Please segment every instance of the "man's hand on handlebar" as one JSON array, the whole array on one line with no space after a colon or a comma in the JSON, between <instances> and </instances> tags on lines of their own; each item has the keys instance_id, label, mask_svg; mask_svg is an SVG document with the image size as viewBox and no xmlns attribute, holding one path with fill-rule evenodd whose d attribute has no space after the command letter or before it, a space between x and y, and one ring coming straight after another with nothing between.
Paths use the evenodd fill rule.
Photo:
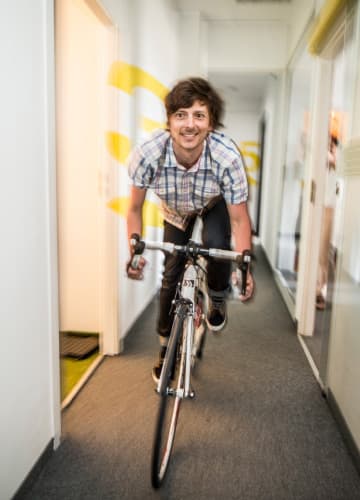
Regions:
<instances>
[{"instance_id":1,"label":"man's hand on handlebar","mask_svg":"<svg viewBox=\"0 0 360 500\"><path fill-rule=\"evenodd\" d=\"M131 257L127 263L126 268L127 276L131 279L138 280L142 280L144 276L143 273L143 269L146 264L146 260L141 255L144 249L144 243L140 241L140 236L137 234L132 234L130 239Z\"/></svg>"},{"instance_id":2,"label":"man's hand on handlebar","mask_svg":"<svg viewBox=\"0 0 360 500\"><path fill-rule=\"evenodd\" d=\"M126 268L127 276L131 279L138 280L142 280L144 276L143 271L144 268L146 264L146 260L140 255L134 254L127 263Z\"/></svg>"}]
</instances>

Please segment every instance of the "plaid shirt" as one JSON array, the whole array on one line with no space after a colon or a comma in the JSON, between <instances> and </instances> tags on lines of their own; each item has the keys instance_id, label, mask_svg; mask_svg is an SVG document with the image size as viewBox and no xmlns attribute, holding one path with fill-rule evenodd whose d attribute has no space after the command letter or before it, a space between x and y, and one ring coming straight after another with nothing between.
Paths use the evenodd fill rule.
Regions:
<instances>
[{"instance_id":1,"label":"plaid shirt","mask_svg":"<svg viewBox=\"0 0 360 500\"><path fill-rule=\"evenodd\" d=\"M135 148L129 160L129 174L134 186L145 189L151 188L162 201L163 214L166 221L182 229L186 228L186 216L190 215L199 211L207 205L216 197L222 195L228 204L239 204L246 201L248 196L248 188L246 175L241 156L234 143L225 135L216 131L209 133L205 141L203 151L197 163L189 169L178 164L173 149L170 133L164 130L156 130L145 142Z\"/></svg>"}]
</instances>

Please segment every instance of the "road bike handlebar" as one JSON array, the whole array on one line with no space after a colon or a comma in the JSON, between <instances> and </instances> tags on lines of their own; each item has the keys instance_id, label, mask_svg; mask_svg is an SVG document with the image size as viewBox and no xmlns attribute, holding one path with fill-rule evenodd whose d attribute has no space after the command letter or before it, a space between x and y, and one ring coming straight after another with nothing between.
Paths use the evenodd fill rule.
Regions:
<instances>
[{"instance_id":1,"label":"road bike handlebar","mask_svg":"<svg viewBox=\"0 0 360 500\"><path fill-rule=\"evenodd\" d=\"M241 253L235 251L212 248L206 248L201 246L197 243L190 240L186 245L179 245L169 242L163 242L147 241L141 240L139 234L132 234L130 240L130 244L134 251L130 265L133 269L137 269L139 260L139 256L143 253L145 249L152 250L159 250L173 255L177 253L183 254L190 258L194 259L199 256L207 257L211 257L218 260L224 260L236 262L238 268L241 272L241 294L245 296L246 288L247 274L250 268L250 264L252 259L252 254L250 250L246 250Z\"/></svg>"}]
</instances>

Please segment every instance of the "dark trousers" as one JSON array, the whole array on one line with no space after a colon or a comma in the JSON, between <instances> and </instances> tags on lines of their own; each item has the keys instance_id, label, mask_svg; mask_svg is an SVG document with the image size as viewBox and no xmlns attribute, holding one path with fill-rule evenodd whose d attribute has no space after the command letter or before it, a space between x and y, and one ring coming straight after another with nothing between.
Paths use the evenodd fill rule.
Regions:
<instances>
[{"instance_id":1,"label":"dark trousers","mask_svg":"<svg viewBox=\"0 0 360 500\"><path fill-rule=\"evenodd\" d=\"M167 254L165 258L163 278L160 293L160 307L157 332L164 337L169 337L173 319L173 314L170 314L172 302L175 295L177 284L181 280L186 260L186 256L178 255L175 256ZM231 243L231 227L229 215L224 199L220 199L213 207L204 213L203 217L203 243L205 247L211 248L230 249ZM231 263L226 261L217 261L209 258L207 270L208 285L210 296L212 292L218 296L223 294L224 298L229 288L229 284L231 271ZM164 241L172 242L176 244L183 245L187 243L191 236L195 218L189 224L186 230L183 231L165 221L164 230Z\"/></svg>"}]
</instances>

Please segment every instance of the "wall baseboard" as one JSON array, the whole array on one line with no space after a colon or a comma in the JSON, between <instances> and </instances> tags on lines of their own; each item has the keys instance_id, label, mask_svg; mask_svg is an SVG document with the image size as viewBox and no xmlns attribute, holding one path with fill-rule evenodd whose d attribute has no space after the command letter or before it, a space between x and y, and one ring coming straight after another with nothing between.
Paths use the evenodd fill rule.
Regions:
<instances>
[{"instance_id":1,"label":"wall baseboard","mask_svg":"<svg viewBox=\"0 0 360 500\"><path fill-rule=\"evenodd\" d=\"M45 465L48 461L54 452L54 439L51 439L50 441L22 483L13 497L12 500L20 500L24 497L29 494L36 481Z\"/></svg>"},{"instance_id":2,"label":"wall baseboard","mask_svg":"<svg viewBox=\"0 0 360 500\"><path fill-rule=\"evenodd\" d=\"M327 401L333 415L337 423L339 428L348 450L353 460L355 466L360 475L360 451L344 418L336 400L330 388L327 388Z\"/></svg>"}]
</instances>

